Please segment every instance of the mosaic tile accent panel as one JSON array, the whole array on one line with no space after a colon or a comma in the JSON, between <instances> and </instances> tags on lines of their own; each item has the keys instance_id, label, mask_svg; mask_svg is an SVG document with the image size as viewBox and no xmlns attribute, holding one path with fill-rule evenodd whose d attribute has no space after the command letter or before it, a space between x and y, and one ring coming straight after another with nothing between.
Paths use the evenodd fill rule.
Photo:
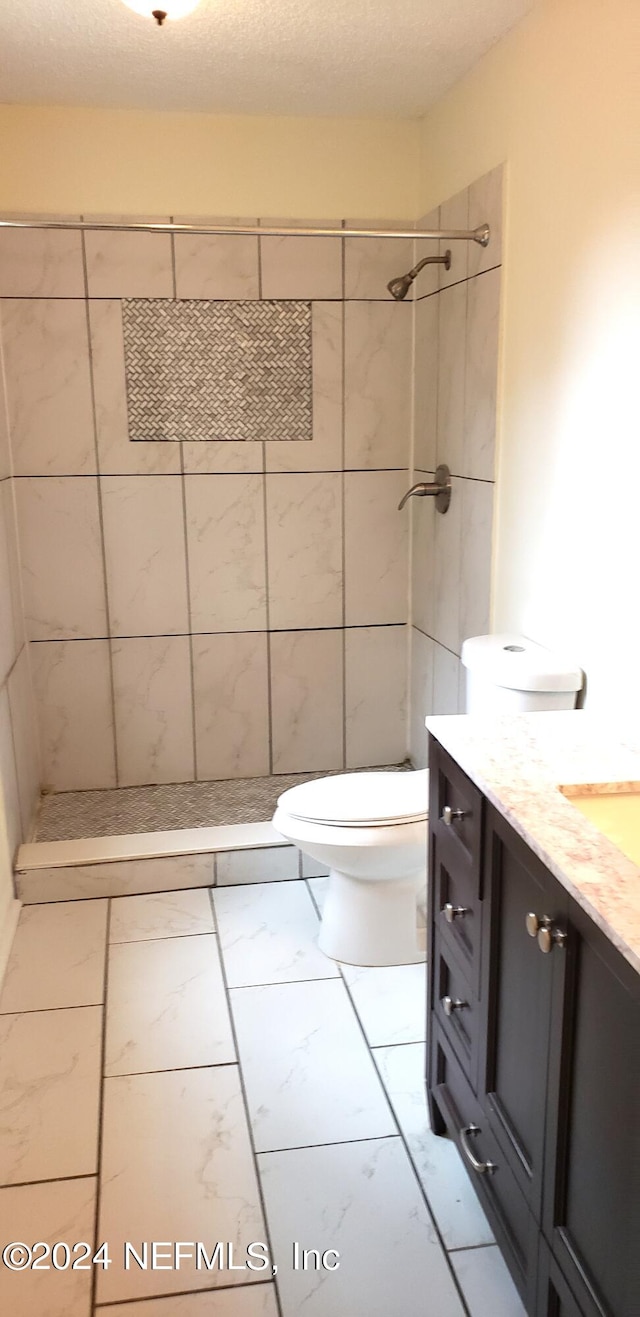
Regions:
<instances>
[{"instance_id":1,"label":"mosaic tile accent panel","mask_svg":"<svg viewBox=\"0 0 640 1317\"><path fill-rule=\"evenodd\" d=\"M254 301L234 302L135 298L122 301L130 440L135 442L180 441L312 441L312 303L300 301Z\"/></svg>"},{"instance_id":2,"label":"mosaic tile accent panel","mask_svg":"<svg viewBox=\"0 0 640 1317\"><path fill-rule=\"evenodd\" d=\"M270 821L278 798L288 788L303 782L334 774L316 772L210 782L56 793L43 796L33 839L39 842L189 828ZM410 769L407 763L399 766L387 766L386 771Z\"/></svg>"}]
</instances>

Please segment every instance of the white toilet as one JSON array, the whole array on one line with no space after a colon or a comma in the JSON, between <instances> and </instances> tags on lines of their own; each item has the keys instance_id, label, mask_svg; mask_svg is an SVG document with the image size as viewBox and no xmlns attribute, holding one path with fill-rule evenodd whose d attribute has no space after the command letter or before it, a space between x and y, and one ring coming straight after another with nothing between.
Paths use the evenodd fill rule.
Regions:
<instances>
[{"instance_id":1,"label":"white toilet","mask_svg":"<svg viewBox=\"0 0 640 1317\"><path fill-rule=\"evenodd\" d=\"M346 963L365 966L402 965L424 959L417 940L416 897L426 878L428 775L426 770L404 772L376 771L344 774L318 779L289 789L279 798L273 824L277 831L311 857L327 865L331 877L323 914L319 945L328 956ZM464 642L461 657L467 672L466 707L468 713L515 712L573 708L584 678L579 668L519 635L478 636Z\"/></svg>"}]
</instances>

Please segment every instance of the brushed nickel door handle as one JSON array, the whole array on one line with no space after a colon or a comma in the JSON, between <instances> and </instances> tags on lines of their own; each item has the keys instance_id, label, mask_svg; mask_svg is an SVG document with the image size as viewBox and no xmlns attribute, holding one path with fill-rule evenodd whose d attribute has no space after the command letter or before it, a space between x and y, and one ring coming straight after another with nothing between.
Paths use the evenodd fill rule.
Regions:
<instances>
[{"instance_id":1,"label":"brushed nickel door handle","mask_svg":"<svg viewBox=\"0 0 640 1317\"><path fill-rule=\"evenodd\" d=\"M441 911L447 923L453 924L456 919L460 919L470 913L470 908L459 906L455 906L450 902L446 902Z\"/></svg>"},{"instance_id":2,"label":"brushed nickel door handle","mask_svg":"<svg viewBox=\"0 0 640 1317\"><path fill-rule=\"evenodd\" d=\"M459 1137L462 1150L467 1161L475 1173L480 1174L493 1174L498 1169L497 1165L489 1161L482 1162L475 1157L469 1145L468 1138L476 1138L481 1132L480 1128L472 1124L459 1130Z\"/></svg>"}]
</instances>

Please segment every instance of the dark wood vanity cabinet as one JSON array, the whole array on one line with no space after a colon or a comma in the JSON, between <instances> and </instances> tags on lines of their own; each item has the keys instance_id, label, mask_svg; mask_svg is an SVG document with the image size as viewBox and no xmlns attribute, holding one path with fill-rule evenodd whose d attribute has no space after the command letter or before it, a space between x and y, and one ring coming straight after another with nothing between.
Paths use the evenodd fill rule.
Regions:
<instances>
[{"instance_id":1,"label":"dark wood vanity cabinet","mask_svg":"<svg viewBox=\"0 0 640 1317\"><path fill-rule=\"evenodd\" d=\"M637 1317L640 1306L640 978L499 813L432 737L430 742L429 933L427 1085L433 1128L455 1138L530 1317Z\"/></svg>"}]
</instances>

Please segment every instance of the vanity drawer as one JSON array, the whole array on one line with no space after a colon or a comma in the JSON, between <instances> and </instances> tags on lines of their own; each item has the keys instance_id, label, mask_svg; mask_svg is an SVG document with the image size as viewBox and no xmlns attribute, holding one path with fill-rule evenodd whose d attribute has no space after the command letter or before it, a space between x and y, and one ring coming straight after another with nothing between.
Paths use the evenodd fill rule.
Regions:
<instances>
[{"instance_id":1,"label":"vanity drawer","mask_svg":"<svg viewBox=\"0 0 640 1317\"><path fill-rule=\"evenodd\" d=\"M467 867L472 890L480 895L480 878L482 835L483 798L481 793L436 741L431 740L429 767L429 816L431 833L436 845L443 844L443 858L449 857L450 865L455 868L461 864Z\"/></svg>"},{"instance_id":2,"label":"vanity drawer","mask_svg":"<svg viewBox=\"0 0 640 1317\"><path fill-rule=\"evenodd\" d=\"M458 963L445 946L441 937L437 933L434 942L434 952L432 998L432 1009L442 1031L448 1039L474 1091L477 1086L478 1064L481 1018L479 1003Z\"/></svg>"},{"instance_id":3,"label":"vanity drawer","mask_svg":"<svg viewBox=\"0 0 640 1317\"><path fill-rule=\"evenodd\" d=\"M434 921L438 937L460 964L476 996L480 995L481 961L482 907L469 866L451 863L448 855L449 847L436 843L433 852L433 881L432 885Z\"/></svg>"}]
</instances>

